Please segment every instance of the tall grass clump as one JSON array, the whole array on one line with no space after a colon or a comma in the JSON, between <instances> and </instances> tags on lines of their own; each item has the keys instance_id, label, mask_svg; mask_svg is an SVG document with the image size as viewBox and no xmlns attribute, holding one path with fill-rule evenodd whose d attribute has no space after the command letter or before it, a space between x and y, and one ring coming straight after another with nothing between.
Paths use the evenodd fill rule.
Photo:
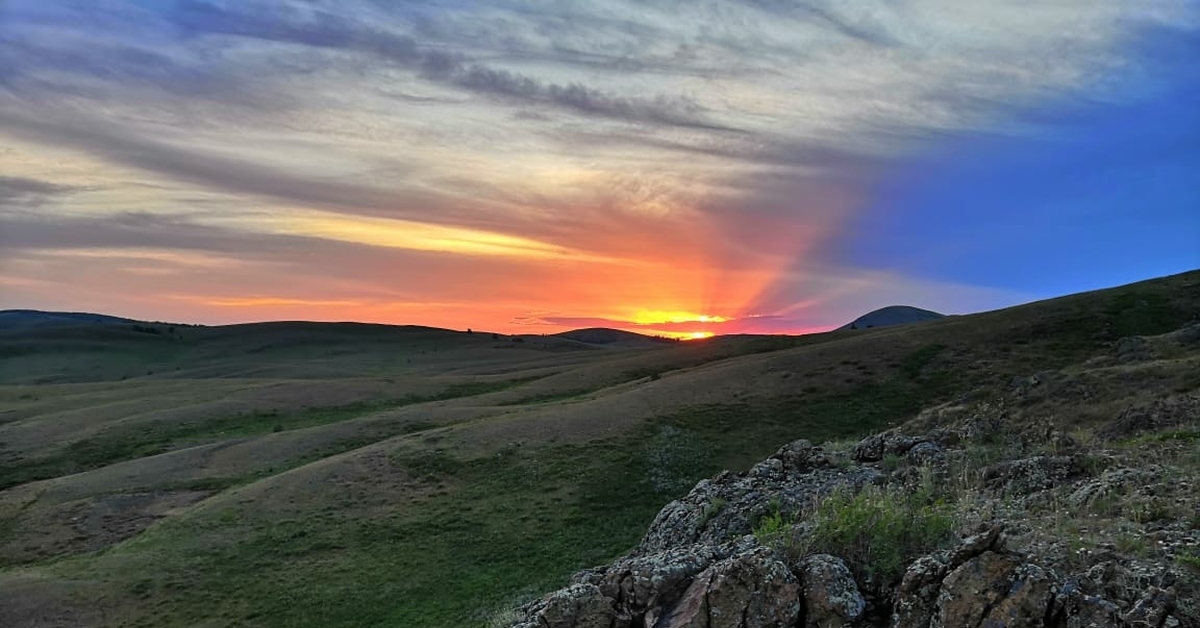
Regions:
<instances>
[{"instance_id":1,"label":"tall grass clump","mask_svg":"<svg viewBox=\"0 0 1200 628\"><path fill-rule=\"evenodd\" d=\"M881 582L894 582L899 580L908 563L920 556L944 547L954 541L956 524L951 508L945 503L932 499L931 491L923 489L912 492L885 487L869 486L856 493L846 490L837 492L820 502L810 517L813 527L809 542L809 552L831 554L842 558L859 576Z\"/></svg>"}]
</instances>

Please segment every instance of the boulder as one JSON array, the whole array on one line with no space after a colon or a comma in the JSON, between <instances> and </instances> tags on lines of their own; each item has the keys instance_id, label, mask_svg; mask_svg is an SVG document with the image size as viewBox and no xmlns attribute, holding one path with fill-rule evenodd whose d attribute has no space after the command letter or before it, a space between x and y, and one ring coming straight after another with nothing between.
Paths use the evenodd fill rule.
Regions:
<instances>
[{"instance_id":1,"label":"boulder","mask_svg":"<svg viewBox=\"0 0 1200 628\"><path fill-rule=\"evenodd\" d=\"M1083 471L1072 456L1038 456L1030 458L1003 462L987 468L984 473L984 481L987 487L1004 497L1019 497L1060 486L1083 475Z\"/></svg>"},{"instance_id":2,"label":"boulder","mask_svg":"<svg viewBox=\"0 0 1200 628\"><path fill-rule=\"evenodd\" d=\"M1151 587L1122 618L1129 628L1159 628L1164 625L1173 609L1176 601L1176 596L1174 590Z\"/></svg>"},{"instance_id":3,"label":"boulder","mask_svg":"<svg viewBox=\"0 0 1200 628\"><path fill-rule=\"evenodd\" d=\"M818 554L804 559L799 567L804 594L805 610L804 628L839 628L851 626L862 616L866 605L851 571L841 559L830 555Z\"/></svg>"},{"instance_id":4,"label":"boulder","mask_svg":"<svg viewBox=\"0 0 1200 628\"><path fill-rule=\"evenodd\" d=\"M774 551L763 547L748 553L721 561L711 566L696 578L675 607L652 624L656 628L790 628L796 624L800 614L800 583Z\"/></svg>"},{"instance_id":5,"label":"boulder","mask_svg":"<svg viewBox=\"0 0 1200 628\"><path fill-rule=\"evenodd\" d=\"M804 441L797 441L784 447L773 457L753 467L751 471L743 474L724 472L710 479L701 481L684 497L670 503L660 511L634 553L640 555L654 554L698 543L716 545L750 533L758 520L776 507L788 514L796 514L820 497L845 487L859 491L864 485L884 482L884 475L879 470L867 467L840 468L832 462L833 455Z\"/></svg>"},{"instance_id":6,"label":"boulder","mask_svg":"<svg viewBox=\"0 0 1200 628\"><path fill-rule=\"evenodd\" d=\"M1052 624L1072 628L1124 628L1125 625L1121 619L1119 606L1100 597L1083 593L1074 582L1068 581L1057 596Z\"/></svg>"},{"instance_id":7,"label":"boulder","mask_svg":"<svg viewBox=\"0 0 1200 628\"><path fill-rule=\"evenodd\" d=\"M905 454L917 444L926 440L922 437L914 437L901 434L893 430L869 436L865 438L856 445L852 453L852 458L857 461L864 462L874 462L881 461L886 455L895 455L899 456Z\"/></svg>"},{"instance_id":8,"label":"boulder","mask_svg":"<svg viewBox=\"0 0 1200 628\"><path fill-rule=\"evenodd\" d=\"M524 618L513 625L513 628L613 628L616 615L610 599L604 596L596 585L576 584L550 594L522 609Z\"/></svg>"},{"instance_id":9,"label":"boulder","mask_svg":"<svg viewBox=\"0 0 1200 628\"><path fill-rule=\"evenodd\" d=\"M1048 572L1033 564L1023 563L1016 557L988 551L962 564L946 576L939 592L931 628L1031 628L1043 626L1056 592L1054 581Z\"/></svg>"}]
</instances>

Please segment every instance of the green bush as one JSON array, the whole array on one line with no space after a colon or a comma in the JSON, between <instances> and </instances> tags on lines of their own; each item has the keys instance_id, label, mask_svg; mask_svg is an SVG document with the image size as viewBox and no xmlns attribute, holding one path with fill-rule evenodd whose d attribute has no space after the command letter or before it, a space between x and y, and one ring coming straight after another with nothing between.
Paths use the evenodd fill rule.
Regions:
<instances>
[{"instance_id":1,"label":"green bush","mask_svg":"<svg viewBox=\"0 0 1200 628\"><path fill-rule=\"evenodd\" d=\"M816 553L828 553L842 558L860 576L890 582L898 581L908 563L920 556L943 547L954 539L955 522L950 510L945 504L932 500L929 491L921 490L910 493L895 489L869 486L857 493L842 491L833 494L818 505L811 518L814 527L811 535L809 551Z\"/></svg>"}]
</instances>

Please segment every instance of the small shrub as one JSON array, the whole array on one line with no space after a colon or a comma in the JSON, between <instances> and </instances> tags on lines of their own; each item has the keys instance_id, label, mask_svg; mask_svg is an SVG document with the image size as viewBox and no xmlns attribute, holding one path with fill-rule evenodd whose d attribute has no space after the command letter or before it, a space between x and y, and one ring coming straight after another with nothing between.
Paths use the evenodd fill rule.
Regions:
<instances>
[{"instance_id":1,"label":"small shrub","mask_svg":"<svg viewBox=\"0 0 1200 628\"><path fill-rule=\"evenodd\" d=\"M781 552L791 560L795 561L807 554L808 539L799 533L795 524L796 517L791 515L783 514L779 500L772 500L768 514L763 515L754 526L753 533L760 545L773 548Z\"/></svg>"},{"instance_id":2,"label":"small shrub","mask_svg":"<svg viewBox=\"0 0 1200 628\"><path fill-rule=\"evenodd\" d=\"M717 497L708 504L702 512L697 526L702 529L714 517L720 513L727 504L727 500Z\"/></svg>"},{"instance_id":3,"label":"small shrub","mask_svg":"<svg viewBox=\"0 0 1200 628\"><path fill-rule=\"evenodd\" d=\"M1129 533L1123 533L1114 540L1114 546L1116 550L1124 554L1140 554L1147 548L1146 540L1143 536Z\"/></svg>"},{"instance_id":4,"label":"small shrub","mask_svg":"<svg viewBox=\"0 0 1200 628\"><path fill-rule=\"evenodd\" d=\"M899 468L902 460L899 455L893 453L885 454L881 462L881 468L887 472L892 472Z\"/></svg>"},{"instance_id":5,"label":"small shrub","mask_svg":"<svg viewBox=\"0 0 1200 628\"><path fill-rule=\"evenodd\" d=\"M1176 557L1176 562L1180 565L1190 570L1195 573L1200 574L1200 555L1194 552L1190 552L1181 554Z\"/></svg>"},{"instance_id":6,"label":"small shrub","mask_svg":"<svg viewBox=\"0 0 1200 628\"><path fill-rule=\"evenodd\" d=\"M753 530L753 534L760 544L767 546L774 546L779 542L790 528L790 524L779 510L777 509L772 512L763 516Z\"/></svg>"},{"instance_id":7,"label":"small shrub","mask_svg":"<svg viewBox=\"0 0 1200 628\"><path fill-rule=\"evenodd\" d=\"M869 486L856 494L846 491L837 492L819 504L812 516L814 527L811 538L811 549L841 557L860 575L888 582L897 581L910 561L922 555L945 546L954 538L955 522L947 505L930 499L930 491L923 489L911 493L879 487Z\"/></svg>"},{"instance_id":8,"label":"small shrub","mask_svg":"<svg viewBox=\"0 0 1200 628\"><path fill-rule=\"evenodd\" d=\"M1170 507L1160 500L1150 500L1150 501L1134 504L1128 508L1128 516L1130 520L1138 523L1145 524L1165 520L1171 518L1172 514Z\"/></svg>"}]
</instances>

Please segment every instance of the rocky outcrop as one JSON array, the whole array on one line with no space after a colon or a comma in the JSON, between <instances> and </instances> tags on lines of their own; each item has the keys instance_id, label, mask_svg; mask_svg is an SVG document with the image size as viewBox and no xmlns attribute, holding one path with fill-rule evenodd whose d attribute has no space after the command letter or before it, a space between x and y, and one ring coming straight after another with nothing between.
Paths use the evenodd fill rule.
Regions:
<instances>
[{"instance_id":1,"label":"rocky outcrop","mask_svg":"<svg viewBox=\"0 0 1200 628\"><path fill-rule=\"evenodd\" d=\"M725 472L699 483L685 497L664 506L635 550L610 566L578 573L570 586L524 607L514 628L1027 628L1042 626L1057 628L1187 628L1175 613L1180 602L1169 578L1130 576L1114 561L1103 563L1109 571L1083 577L1062 572L1025 551L1012 548L1002 525L989 525L933 552L911 556L897 581L880 581L879 575L859 568L835 554L810 552L815 525L808 517L814 506L836 491L855 493L873 485L891 485L905 491L915 475L945 481L947 465L963 456L951 446L963 436L942 431L913 437L894 430L866 438L847 454L816 447L804 440L790 443L745 473ZM975 493L991 500L1035 501L1057 489L1066 503L1084 506L1158 477L1152 472L1118 467L1100 473L1077 455L1027 457L995 464L981 471ZM772 533L765 535L763 521L773 522ZM888 473L881 467L900 465Z\"/></svg>"},{"instance_id":2,"label":"rocky outcrop","mask_svg":"<svg viewBox=\"0 0 1200 628\"><path fill-rule=\"evenodd\" d=\"M718 562L697 576L679 600L660 619L655 612L642 624L665 628L788 628L795 625L800 613L799 593L800 589L797 579L775 553L766 548L759 547L744 554Z\"/></svg>"},{"instance_id":3,"label":"rocky outcrop","mask_svg":"<svg viewBox=\"0 0 1200 628\"><path fill-rule=\"evenodd\" d=\"M818 499L842 487L856 490L868 484L885 482L885 473L872 467L852 466L844 454L829 452L803 439L784 446L770 458L756 465L744 474L724 472L709 480L701 480L685 498L670 503L659 513L634 553L639 556L692 544L715 545L752 532L753 524L773 508L789 513L797 513Z\"/></svg>"}]
</instances>

